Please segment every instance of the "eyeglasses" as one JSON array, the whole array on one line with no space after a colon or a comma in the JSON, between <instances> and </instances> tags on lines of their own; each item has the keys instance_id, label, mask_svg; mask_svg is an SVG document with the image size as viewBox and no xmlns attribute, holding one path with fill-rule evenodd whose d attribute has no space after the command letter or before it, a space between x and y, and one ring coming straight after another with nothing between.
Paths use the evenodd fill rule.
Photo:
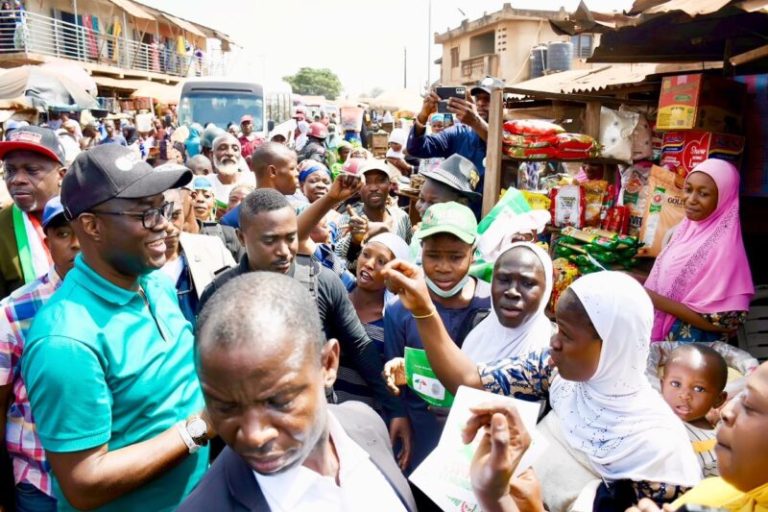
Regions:
<instances>
[{"instance_id":1,"label":"eyeglasses","mask_svg":"<svg viewBox=\"0 0 768 512\"><path fill-rule=\"evenodd\" d=\"M174 202L166 202L158 208L151 208L141 212L125 212L105 211L91 210L91 213L104 215L125 216L141 219L143 227L150 230L155 228L163 222L163 220L169 220L173 211Z\"/></svg>"}]
</instances>

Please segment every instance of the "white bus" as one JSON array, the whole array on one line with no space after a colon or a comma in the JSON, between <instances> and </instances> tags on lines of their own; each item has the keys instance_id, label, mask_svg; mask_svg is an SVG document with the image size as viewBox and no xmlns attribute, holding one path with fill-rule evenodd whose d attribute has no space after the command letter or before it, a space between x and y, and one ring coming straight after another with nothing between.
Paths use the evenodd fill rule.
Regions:
<instances>
[{"instance_id":1,"label":"white bus","mask_svg":"<svg viewBox=\"0 0 768 512\"><path fill-rule=\"evenodd\" d=\"M183 84L178 111L179 123L188 125L195 122L205 126L212 122L224 130L232 123L238 126L243 115L253 116L253 126L254 132L266 138L272 127L290 118L292 101L290 85L284 83L275 87L266 88L260 83L223 79L202 78L188 80Z\"/></svg>"}]
</instances>

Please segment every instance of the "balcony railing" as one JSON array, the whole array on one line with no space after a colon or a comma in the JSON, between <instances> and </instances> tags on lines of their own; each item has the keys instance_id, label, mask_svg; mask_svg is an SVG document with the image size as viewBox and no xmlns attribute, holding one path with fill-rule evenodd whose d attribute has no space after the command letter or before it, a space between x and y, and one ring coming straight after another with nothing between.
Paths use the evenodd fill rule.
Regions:
<instances>
[{"instance_id":1,"label":"balcony railing","mask_svg":"<svg viewBox=\"0 0 768 512\"><path fill-rule=\"evenodd\" d=\"M486 54L462 61L462 76L465 80L469 80L473 81L482 79L486 76L496 76L498 69L498 55L494 54Z\"/></svg>"},{"instance_id":2,"label":"balcony railing","mask_svg":"<svg viewBox=\"0 0 768 512\"><path fill-rule=\"evenodd\" d=\"M219 71L220 65L215 56L196 51L190 51L183 54L177 53L175 41L172 48L158 43L148 44L129 39L123 36L116 36L100 31L30 12L8 11L0 11L0 57L9 54L36 54L94 63L125 69L160 73L179 76L208 76L213 72Z\"/></svg>"}]
</instances>

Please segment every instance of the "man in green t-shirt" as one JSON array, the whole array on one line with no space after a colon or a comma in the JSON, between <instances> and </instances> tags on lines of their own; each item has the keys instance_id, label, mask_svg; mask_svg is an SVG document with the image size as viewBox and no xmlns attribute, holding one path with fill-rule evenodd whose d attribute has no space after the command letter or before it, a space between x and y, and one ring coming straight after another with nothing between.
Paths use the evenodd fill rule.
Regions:
<instances>
[{"instance_id":1,"label":"man in green t-shirt","mask_svg":"<svg viewBox=\"0 0 768 512\"><path fill-rule=\"evenodd\" d=\"M213 433L202 415L204 404L194 369L192 328L180 312L172 282L156 271L165 264L165 240L173 204L164 202L163 191L188 184L193 174L185 169L154 170L128 149L108 143L78 155L62 181L61 198L65 213L80 242L82 252L63 284L40 311L29 333L22 368L39 435L54 474L54 491L59 500L59 510L156 511L174 510L201 478L207 466L208 450L202 448Z\"/></svg>"}]
</instances>

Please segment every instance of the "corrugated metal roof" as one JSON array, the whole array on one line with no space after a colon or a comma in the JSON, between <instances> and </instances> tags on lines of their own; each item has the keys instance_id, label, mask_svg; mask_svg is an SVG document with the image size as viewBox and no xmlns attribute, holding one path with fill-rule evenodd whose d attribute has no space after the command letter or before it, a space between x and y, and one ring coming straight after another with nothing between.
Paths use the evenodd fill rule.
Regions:
<instances>
[{"instance_id":1,"label":"corrugated metal roof","mask_svg":"<svg viewBox=\"0 0 768 512\"><path fill-rule=\"evenodd\" d=\"M667 65L663 64L612 64L586 70L569 70L510 85L516 89L523 89L538 92L565 94L584 93L590 93L619 88L642 82L651 75L708 69L722 67L722 63L710 63L705 65L695 64Z\"/></svg>"},{"instance_id":2,"label":"corrugated metal roof","mask_svg":"<svg viewBox=\"0 0 768 512\"><path fill-rule=\"evenodd\" d=\"M763 12L768 13L768 0L746 0L742 1L726 0L669 0L659 4L644 7L649 4L647 0L637 0L629 12L633 14L651 14L668 13L674 11L682 11L692 17L709 14L713 13L729 5L733 5L747 12Z\"/></svg>"}]
</instances>

